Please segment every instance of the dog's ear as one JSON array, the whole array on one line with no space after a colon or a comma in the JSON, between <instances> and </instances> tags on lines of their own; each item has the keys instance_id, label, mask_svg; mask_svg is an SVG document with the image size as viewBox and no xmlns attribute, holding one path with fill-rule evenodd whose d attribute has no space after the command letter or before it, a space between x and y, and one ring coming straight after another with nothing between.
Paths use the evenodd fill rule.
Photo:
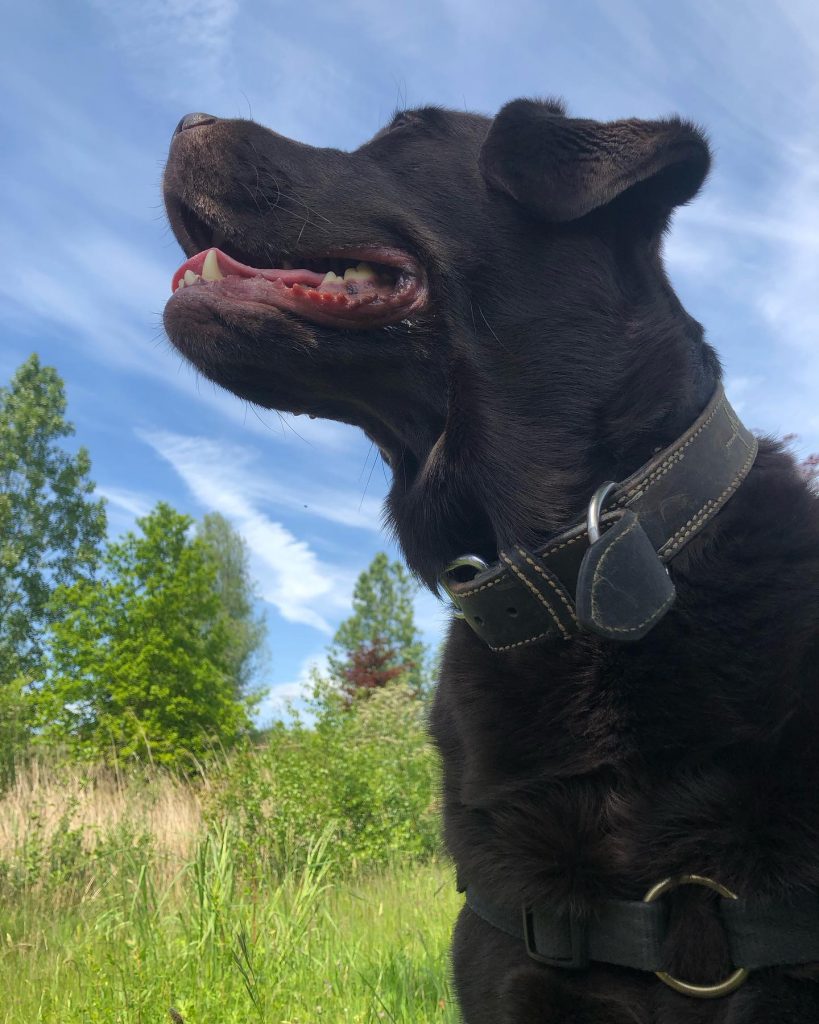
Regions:
<instances>
[{"instance_id":1,"label":"dog's ear","mask_svg":"<svg viewBox=\"0 0 819 1024\"><path fill-rule=\"evenodd\" d=\"M501 190L542 218L551 222L565 222L577 219L628 194L663 221L672 208L691 199L704 181L710 165L709 147L703 134L693 125L675 118L655 121L629 120L610 122L566 118L555 103L518 99L504 106L493 121L480 154L480 168L490 185Z\"/></svg>"}]
</instances>

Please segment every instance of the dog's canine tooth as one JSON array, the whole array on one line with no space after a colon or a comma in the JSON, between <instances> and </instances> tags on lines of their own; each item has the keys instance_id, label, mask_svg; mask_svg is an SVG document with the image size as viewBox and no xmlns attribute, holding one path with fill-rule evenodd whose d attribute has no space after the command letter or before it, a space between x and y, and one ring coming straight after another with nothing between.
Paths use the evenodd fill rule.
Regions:
<instances>
[{"instance_id":1,"label":"dog's canine tooth","mask_svg":"<svg viewBox=\"0 0 819 1024\"><path fill-rule=\"evenodd\" d=\"M200 280L200 276L189 269L186 269L184 276L184 281L186 285L192 285Z\"/></svg>"},{"instance_id":2,"label":"dog's canine tooth","mask_svg":"<svg viewBox=\"0 0 819 1024\"><path fill-rule=\"evenodd\" d=\"M221 271L215 249L210 249L207 254L203 264L201 276L204 281L214 281L223 279L225 276Z\"/></svg>"}]
</instances>

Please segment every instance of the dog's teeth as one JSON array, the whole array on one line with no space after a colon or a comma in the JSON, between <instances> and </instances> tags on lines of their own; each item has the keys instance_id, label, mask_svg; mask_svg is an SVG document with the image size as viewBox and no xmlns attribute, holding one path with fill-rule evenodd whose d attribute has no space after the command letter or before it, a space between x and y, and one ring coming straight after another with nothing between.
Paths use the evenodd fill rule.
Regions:
<instances>
[{"instance_id":1,"label":"dog's teeth","mask_svg":"<svg viewBox=\"0 0 819 1024\"><path fill-rule=\"evenodd\" d=\"M210 249L207 254L203 264L201 276L204 281L214 281L223 279L225 275L221 272L218 261L215 249Z\"/></svg>"},{"instance_id":2,"label":"dog's teeth","mask_svg":"<svg viewBox=\"0 0 819 1024\"><path fill-rule=\"evenodd\" d=\"M345 271L343 279L345 282L352 281L363 281L376 279L376 272L368 263L360 263L354 268L349 268Z\"/></svg>"},{"instance_id":3,"label":"dog's teeth","mask_svg":"<svg viewBox=\"0 0 819 1024\"><path fill-rule=\"evenodd\" d=\"M192 285L200 280L200 276L189 269L186 269L184 276L184 280L187 285Z\"/></svg>"},{"instance_id":4,"label":"dog's teeth","mask_svg":"<svg viewBox=\"0 0 819 1024\"><path fill-rule=\"evenodd\" d=\"M184 279L180 279L177 285L176 290L176 291L180 290L185 287L185 283Z\"/></svg>"},{"instance_id":5,"label":"dog's teeth","mask_svg":"<svg viewBox=\"0 0 819 1024\"><path fill-rule=\"evenodd\" d=\"M337 276L334 272L330 271L325 275L322 281L320 286L327 284L340 284L344 282L344 278Z\"/></svg>"}]
</instances>

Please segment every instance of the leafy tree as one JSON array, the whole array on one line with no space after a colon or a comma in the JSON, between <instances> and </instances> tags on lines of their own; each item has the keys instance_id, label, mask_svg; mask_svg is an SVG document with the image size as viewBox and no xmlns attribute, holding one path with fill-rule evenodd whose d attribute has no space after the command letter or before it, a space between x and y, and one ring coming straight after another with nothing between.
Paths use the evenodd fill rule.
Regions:
<instances>
[{"instance_id":1,"label":"leafy tree","mask_svg":"<svg viewBox=\"0 0 819 1024\"><path fill-rule=\"evenodd\" d=\"M20 678L0 686L0 793L14 781L17 769L30 750L31 721L31 701L26 691L24 679Z\"/></svg>"},{"instance_id":2,"label":"leafy tree","mask_svg":"<svg viewBox=\"0 0 819 1024\"><path fill-rule=\"evenodd\" d=\"M247 705L237 698L232 674L235 653L220 603L216 566L205 540L190 536L191 519L160 502L150 514L136 522L141 534L129 533L119 542L110 544L104 557L104 575L97 581L84 580L59 588L54 597L55 620L51 628L51 659L45 683L37 695L43 739L62 741L81 756L100 758L146 755L161 763L185 765L191 753L199 757L216 742L227 746L249 727Z\"/></svg>"},{"instance_id":3,"label":"leafy tree","mask_svg":"<svg viewBox=\"0 0 819 1024\"><path fill-rule=\"evenodd\" d=\"M258 702L262 694L250 694L251 683L260 663L266 632L265 620L254 611L255 592L249 569L247 549L244 539L233 528L227 519L218 513L208 513L203 519L197 530L198 535L206 545L216 569L216 589L220 599L218 617L227 634L229 642L228 658L229 672L237 699L244 697Z\"/></svg>"},{"instance_id":4,"label":"leafy tree","mask_svg":"<svg viewBox=\"0 0 819 1024\"><path fill-rule=\"evenodd\" d=\"M352 653L349 662L343 669L344 676L341 686L342 692L351 699L365 691L383 687L393 680L406 676L406 669L404 665L395 663L395 650L387 646L380 637L374 643L363 645Z\"/></svg>"},{"instance_id":5,"label":"leafy tree","mask_svg":"<svg viewBox=\"0 0 819 1024\"><path fill-rule=\"evenodd\" d=\"M74 433L73 425L65 419L66 403L63 382L54 368L41 365L36 353L18 368L8 388L0 388L0 687L23 677L36 678L41 671L44 634L54 614L48 606L53 589L92 577L97 565L106 527L104 501L93 499L94 483L89 479L90 459L84 447L71 455L59 442Z\"/></svg>"},{"instance_id":6,"label":"leafy tree","mask_svg":"<svg viewBox=\"0 0 819 1024\"><path fill-rule=\"evenodd\" d=\"M386 554L382 552L377 554L368 568L359 575L353 594L353 614L339 625L328 655L329 673L336 684L347 691L376 688L397 677L416 691L423 690L425 649L414 623L413 601L416 585L399 562L390 563Z\"/></svg>"}]
</instances>

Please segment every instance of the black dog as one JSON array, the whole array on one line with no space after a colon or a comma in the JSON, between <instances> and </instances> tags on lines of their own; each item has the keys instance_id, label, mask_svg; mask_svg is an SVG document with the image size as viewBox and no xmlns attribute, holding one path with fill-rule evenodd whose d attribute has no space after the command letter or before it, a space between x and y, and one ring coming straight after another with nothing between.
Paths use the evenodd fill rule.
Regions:
<instances>
[{"instance_id":1,"label":"black dog","mask_svg":"<svg viewBox=\"0 0 819 1024\"><path fill-rule=\"evenodd\" d=\"M446 579L468 619L452 623L432 719L432 732L444 759L445 836L469 902L457 924L453 957L458 996L468 1024L696 1024L805 1024L819 1020L819 526L816 498L775 442L754 442L719 398L720 364L697 323L683 310L663 271L660 246L672 209L694 197L709 168L708 146L698 129L678 120L601 123L567 118L558 102L515 101L493 119L434 108L405 112L354 153L310 148L250 123L189 114L177 128L165 176L167 213L189 261L178 271L164 321L173 344L209 378L258 405L356 423L378 444L393 473L388 512L411 568L431 587L459 555L479 555L477 582L461 570ZM603 504L600 540L591 548L584 515L595 490L638 473ZM651 972L659 968L723 996L707 1000L674 991ZM726 887L721 898L680 881L694 873ZM670 893L643 904L646 890L668 877ZM583 567L548 562L553 551L585 558Z\"/></svg>"}]
</instances>

